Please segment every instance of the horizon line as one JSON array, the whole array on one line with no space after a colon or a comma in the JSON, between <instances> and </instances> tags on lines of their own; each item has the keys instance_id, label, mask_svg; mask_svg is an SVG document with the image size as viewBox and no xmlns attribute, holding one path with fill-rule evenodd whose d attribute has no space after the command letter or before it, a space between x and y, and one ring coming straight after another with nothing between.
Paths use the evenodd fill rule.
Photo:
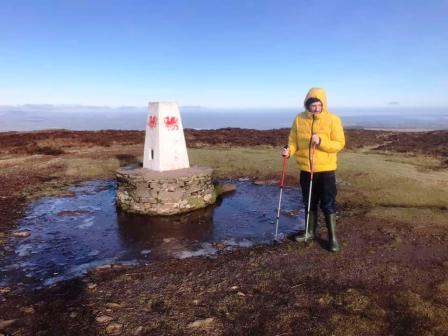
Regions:
<instances>
[{"instance_id":1,"label":"horizon line","mask_svg":"<svg viewBox=\"0 0 448 336\"><path fill-rule=\"evenodd\" d=\"M39 104L28 103L24 104L1 104L0 109L9 108L21 108L25 107L48 108L80 108L113 109L123 109L127 108L138 109L148 109L148 106L142 105L100 105L78 104L53 104L45 103ZM215 110L236 110L240 109L249 110L253 110L288 109L301 109L304 107L300 105L294 106L243 106L245 107L237 106L214 106L192 105L179 105L179 109L192 109ZM427 110L429 108L434 109L443 109L448 108L448 106L442 106L438 105L430 106L415 106L395 104L389 104L387 105L374 105L334 106L330 107L329 110L334 109L369 109L376 108L380 109L384 108L397 109L403 108L418 109L423 109Z\"/></svg>"}]
</instances>

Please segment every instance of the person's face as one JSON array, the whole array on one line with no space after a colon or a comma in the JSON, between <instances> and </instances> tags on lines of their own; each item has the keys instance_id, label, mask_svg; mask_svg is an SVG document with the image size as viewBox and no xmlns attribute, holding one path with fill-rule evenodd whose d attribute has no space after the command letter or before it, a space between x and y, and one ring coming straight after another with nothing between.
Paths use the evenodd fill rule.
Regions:
<instances>
[{"instance_id":1,"label":"person's face","mask_svg":"<svg viewBox=\"0 0 448 336\"><path fill-rule=\"evenodd\" d=\"M322 103L320 102L315 102L311 104L308 107L310 112L313 113L317 113L315 114L322 112Z\"/></svg>"}]
</instances>

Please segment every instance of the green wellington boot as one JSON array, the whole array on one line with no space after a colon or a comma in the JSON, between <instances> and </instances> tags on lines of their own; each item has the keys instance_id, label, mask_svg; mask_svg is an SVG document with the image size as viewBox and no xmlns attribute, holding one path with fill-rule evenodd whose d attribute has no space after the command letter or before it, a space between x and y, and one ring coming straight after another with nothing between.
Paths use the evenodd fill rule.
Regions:
<instances>
[{"instance_id":1,"label":"green wellington boot","mask_svg":"<svg viewBox=\"0 0 448 336\"><path fill-rule=\"evenodd\" d=\"M336 252L340 251L340 247L336 237L336 215L334 212L333 214L325 215L326 226L327 226L329 238L329 245L330 251L335 252Z\"/></svg>"},{"instance_id":2,"label":"green wellington boot","mask_svg":"<svg viewBox=\"0 0 448 336\"><path fill-rule=\"evenodd\" d=\"M309 216L308 234L307 239L310 240L314 239L317 235L318 223L318 215L317 211L310 211ZM305 241L305 234L302 235L294 237L296 241L301 242Z\"/></svg>"}]
</instances>

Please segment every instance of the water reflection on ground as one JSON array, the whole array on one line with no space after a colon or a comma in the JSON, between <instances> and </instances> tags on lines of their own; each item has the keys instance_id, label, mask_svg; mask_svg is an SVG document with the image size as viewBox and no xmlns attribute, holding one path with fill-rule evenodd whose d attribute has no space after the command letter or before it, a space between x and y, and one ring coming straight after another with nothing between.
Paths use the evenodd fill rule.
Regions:
<instances>
[{"instance_id":1,"label":"water reflection on ground","mask_svg":"<svg viewBox=\"0 0 448 336\"><path fill-rule=\"evenodd\" d=\"M255 244L272 242L279 194L278 186L256 185L249 181L230 181L237 185L237 190L224 196L215 206L183 215L168 217L151 217L128 214L116 211L115 199L116 181L91 181L72 188L71 195L63 197L45 197L31 204L26 215L18 225L18 230L31 232L31 236L24 238L13 237L7 244L0 262L0 286L15 283L37 286L47 285L85 273L89 268L108 263L145 264L152 260L170 257L185 258L201 255L213 255L222 250L228 250L240 246L248 247ZM301 201L298 188L285 188L283 194L282 211L279 232L286 235L303 227Z\"/></svg>"}]
</instances>

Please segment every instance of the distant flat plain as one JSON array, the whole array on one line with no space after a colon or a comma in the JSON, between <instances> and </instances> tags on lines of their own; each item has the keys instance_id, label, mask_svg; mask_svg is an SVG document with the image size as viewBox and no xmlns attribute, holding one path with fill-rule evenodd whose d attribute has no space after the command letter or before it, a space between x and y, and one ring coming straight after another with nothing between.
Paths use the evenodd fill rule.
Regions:
<instances>
[{"instance_id":1,"label":"distant flat plain","mask_svg":"<svg viewBox=\"0 0 448 336\"><path fill-rule=\"evenodd\" d=\"M0 106L0 131L27 131L47 129L90 130L112 129L131 130L143 130L146 124L147 108L122 107L118 108L77 108L58 107L45 108L20 106L16 107ZM375 129L417 131L443 129L448 129L448 109L436 109L425 111L417 109L395 108L363 109L342 108L334 110L336 114L340 115L345 127ZM289 128L296 114L301 112L301 109L284 108L274 109L227 109L181 108L182 119L184 128L205 129L214 129L230 127L260 129Z\"/></svg>"}]
</instances>

